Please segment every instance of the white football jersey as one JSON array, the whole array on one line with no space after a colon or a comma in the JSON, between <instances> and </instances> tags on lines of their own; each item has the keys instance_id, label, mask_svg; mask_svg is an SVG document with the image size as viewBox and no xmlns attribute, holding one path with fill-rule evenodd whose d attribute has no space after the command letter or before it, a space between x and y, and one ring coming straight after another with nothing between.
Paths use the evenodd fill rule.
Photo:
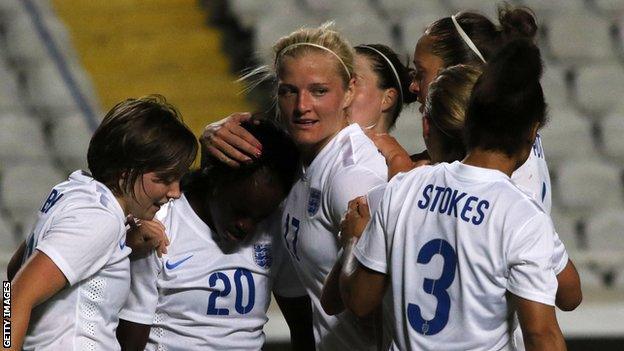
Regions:
<instances>
[{"instance_id":1,"label":"white football jersey","mask_svg":"<svg viewBox=\"0 0 624 351\"><path fill-rule=\"evenodd\" d=\"M513 311L508 308L507 291L526 299L554 306L557 283L552 259L554 250L554 229L550 219L533 199L516 187L504 173L498 171L469 166L457 161L453 163L421 167L397 176L388 185L380 204L355 249L354 254L361 264L375 271L389 275L392 301L393 349L406 350L436 349L443 350L512 350L511 333L514 327L509 319Z\"/></svg>"},{"instance_id":2,"label":"white football jersey","mask_svg":"<svg viewBox=\"0 0 624 351\"><path fill-rule=\"evenodd\" d=\"M129 255L132 250L125 246L125 215L114 195L105 185L95 180L85 172L77 171L70 175L68 180L54 187L38 213L38 219L28 239L23 263L37 250L49 257L65 276L69 285L40 305L33 309L28 330L23 346L23 350L120 350L115 334L119 313L129 293L130 285Z\"/></svg>"},{"instance_id":3,"label":"white football jersey","mask_svg":"<svg viewBox=\"0 0 624 351\"><path fill-rule=\"evenodd\" d=\"M285 202L285 208L282 219L282 227L284 242L290 253L300 278L311 299L314 319L314 330L317 350L360 350L374 348L374 340L370 339L359 328L355 317L349 312L344 312L336 316L330 316L324 313L320 301L323 285L337 258L340 247L337 237L340 222L350 200L365 194L373 187L387 181L387 167L384 159L370 139L366 136L357 124L352 124L338 133L319 153L295 184Z\"/></svg>"},{"instance_id":4,"label":"white football jersey","mask_svg":"<svg viewBox=\"0 0 624 351\"><path fill-rule=\"evenodd\" d=\"M541 206L546 213L550 215L552 204L552 195L550 177L541 140L541 136L538 133L528 158L523 165L513 172L511 178L512 182L530 194Z\"/></svg>"},{"instance_id":5,"label":"white football jersey","mask_svg":"<svg viewBox=\"0 0 624 351\"><path fill-rule=\"evenodd\" d=\"M215 240L216 235L204 221L195 213L184 194L180 199L169 203L161 208L156 217L165 225L170 242L168 253L159 258L153 252L145 258L133 260L131 264L132 280L130 297L120 315L121 319L143 324L152 325L146 350L258 350L262 348L265 338L262 328L268 319L266 314L271 298L271 291L280 296L289 297L304 296L306 293L299 281L281 241L277 218L270 218L264 221L251 241L232 251L222 249Z\"/></svg>"}]
</instances>

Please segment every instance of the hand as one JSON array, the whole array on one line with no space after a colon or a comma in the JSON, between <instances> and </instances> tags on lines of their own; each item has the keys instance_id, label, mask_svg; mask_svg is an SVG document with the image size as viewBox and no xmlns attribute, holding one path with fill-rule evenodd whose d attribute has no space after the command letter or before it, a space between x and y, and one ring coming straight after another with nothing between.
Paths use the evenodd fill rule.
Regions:
<instances>
[{"instance_id":1,"label":"hand","mask_svg":"<svg viewBox=\"0 0 624 351\"><path fill-rule=\"evenodd\" d=\"M205 156L210 155L233 168L238 168L243 163L248 163L253 162L252 157L260 157L262 150L262 145L247 130L240 126L241 122L251 119L251 113L245 112L243 113L234 113L227 117L217 122L212 123L206 126L200 138L200 142L202 147L202 167L205 165Z\"/></svg>"},{"instance_id":2,"label":"hand","mask_svg":"<svg viewBox=\"0 0 624 351\"><path fill-rule=\"evenodd\" d=\"M401 172L407 172L416 167L412 161L409 154L398 142L395 138L386 133L367 133L367 135L375 144L386 160L388 167L388 180L392 179L397 174Z\"/></svg>"},{"instance_id":3,"label":"hand","mask_svg":"<svg viewBox=\"0 0 624 351\"><path fill-rule=\"evenodd\" d=\"M370 214L368 204L365 196L361 196L350 201L348 205L348 209L343 220L340 222L340 240L344 248L352 239L359 239L370 219Z\"/></svg>"},{"instance_id":4,"label":"hand","mask_svg":"<svg viewBox=\"0 0 624 351\"><path fill-rule=\"evenodd\" d=\"M130 215L128 221L130 225L130 230L128 230L126 238L126 244L133 249L133 254L142 255L146 254L155 249L158 256L161 257L163 253L167 253L167 246L170 244L165 232L165 226L159 221L155 219L150 221L140 220L136 220Z\"/></svg>"}]
</instances>

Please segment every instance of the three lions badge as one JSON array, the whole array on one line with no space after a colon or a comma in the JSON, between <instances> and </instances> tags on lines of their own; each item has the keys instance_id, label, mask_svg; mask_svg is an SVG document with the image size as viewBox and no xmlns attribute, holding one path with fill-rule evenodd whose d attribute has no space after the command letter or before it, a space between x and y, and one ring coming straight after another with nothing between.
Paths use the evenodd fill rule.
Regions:
<instances>
[{"instance_id":1,"label":"three lions badge","mask_svg":"<svg viewBox=\"0 0 624 351\"><path fill-rule=\"evenodd\" d=\"M265 269L269 269L271 267L273 259L272 254L272 247L271 243L261 243L257 244L254 244L253 247L254 262L260 267Z\"/></svg>"},{"instance_id":2,"label":"three lions badge","mask_svg":"<svg viewBox=\"0 0 624 351\"><path fill-rule=\"evenodd\" d=\"M317 189L311 188L310 187L310 192L308 202L307 211L309 216L314 216L317 212L320 207L321 199L321 191Z\"/></svg>"}]
</instances>

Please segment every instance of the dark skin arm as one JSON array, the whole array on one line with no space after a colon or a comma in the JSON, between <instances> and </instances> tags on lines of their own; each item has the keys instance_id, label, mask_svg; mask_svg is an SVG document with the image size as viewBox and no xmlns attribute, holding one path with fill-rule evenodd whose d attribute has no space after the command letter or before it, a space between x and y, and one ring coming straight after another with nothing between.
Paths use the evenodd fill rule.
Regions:
<instances>
[{"instance_id":1,"label":"dark skin arm","mask_svg":"<svg viewBox=\"0 0 624 351\"><path fill-rule=\"evenodd\" d=\"M116 337L120 344L122 351L140 351L144 350L149 336L151 325L146 325L128 321L126 320L120 319L116 332Z\"/></svg>"},{"instance_id":2,"label":"dark skin arm","mask_svg":"<svg viewBox=\"0 0 624 351\"><path fill-rule=\"evenodd\" d=\"M9 281L13 280L19 269L23 260L25 253L26 247L26 243L24 240L12 257L7 267L7 277Z\"/></svg>"},{"instance_id":3,"label":"dark skin arm","mask_svg":"<svg viewBox=\"0 0 624 351\"><path fill-rule=\"evenodd\" d=\"M523 335L526 351L566 351L566 347L565 342L557 321L554 307L529 300L519 297L513 294L509 294L510 300L518 312L519 320Z\"/></svg>"},{"instance_id":4,"label":"dark skin arm","mask_svg":"<svg viewBox=\"0 0 624 351\"><path fill-rule=\"evenodd\" d=\"M315 343L312 326L312 312L310 299L308 296L304 296L291 298L274 295L277 303L280 308L289 327L291 338L291 346L292 350L315 350Z\"/></svg>"},{"instance_id":5,"label":"dark skin arm","mask_svg":"<svg viewBox=\"0 0 624 351\"><path fill-rule=\"evenodd\" d=\"M571 311L580 305L582 298L581 284L579 275L572 261L568 260L567 264L563 271L557 275L558 287L556 295L556 306L563 311Z\"/></svg>"}]
</instances>

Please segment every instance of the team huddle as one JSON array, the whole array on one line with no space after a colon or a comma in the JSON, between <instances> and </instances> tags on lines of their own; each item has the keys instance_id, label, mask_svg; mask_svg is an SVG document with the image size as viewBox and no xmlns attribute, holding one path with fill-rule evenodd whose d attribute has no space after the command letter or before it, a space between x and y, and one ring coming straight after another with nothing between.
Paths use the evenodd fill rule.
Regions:
<instances>
[{"instance_id":1,"label":"team huddle","mask_svg":"<svg viewBox=\"0 0 624 351\"><path fill-rule=\"evenodd\" d=\"M91 139L87 156L89 171L77 171L53 189L41 207L35 227L8 264L13 293L11 350L262 350L272 293L290 329L293 350L566 350L554 309L574 310L581 302L580 278L550 220L551 200L550 178L538 130L547 122L545 98L540 83L543 68L539 49L534 42L538 24L529 8L501 7L497 25L481 14L464 12L432 22L418 40L411 69L388 46L378 43L353 46L329 24L299 29L279 39L273 46L273 65L254 70L276 80L276 115L237 113L206 127L199 143L173 107L158 95L123 101L109 111ZM389 134L405 105L419 102L426 150L412 156ZM201 146L201 167L189 170Z\"/></svg>"}]
</instances>

